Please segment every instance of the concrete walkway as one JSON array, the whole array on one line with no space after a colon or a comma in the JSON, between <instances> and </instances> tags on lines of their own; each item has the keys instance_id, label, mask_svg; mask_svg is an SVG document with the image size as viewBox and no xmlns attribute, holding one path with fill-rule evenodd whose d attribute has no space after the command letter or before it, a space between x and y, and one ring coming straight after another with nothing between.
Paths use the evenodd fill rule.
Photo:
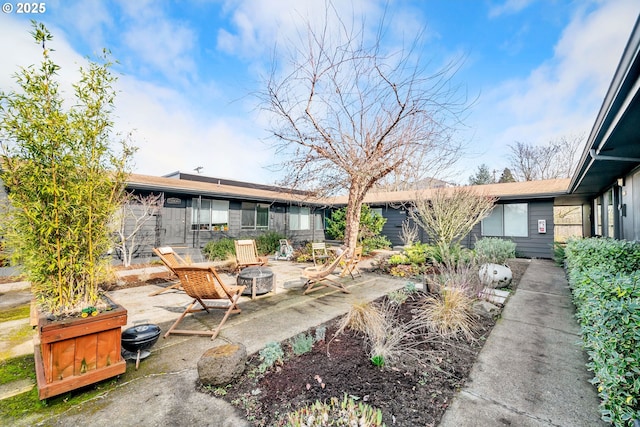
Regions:
<instances>
[{"instance_id":1,"label":"concrete walkway","mask_svg":"<svg viewBox=\"0 0 640 427\"><path fill-rule=\"evenodd\" d=\"M593 376L586 369L587 358L580 346L579 328L574 316L574 309L569 288L563 270L550 261L532 260L515 293L509 298L501 317L484 346L471 373L469 382L455 397L452 404L439 424L446 427L473 426L606 426L600 419L598 407L599 402L595 388L587 381Z\"/></svg>"}]
</instances>

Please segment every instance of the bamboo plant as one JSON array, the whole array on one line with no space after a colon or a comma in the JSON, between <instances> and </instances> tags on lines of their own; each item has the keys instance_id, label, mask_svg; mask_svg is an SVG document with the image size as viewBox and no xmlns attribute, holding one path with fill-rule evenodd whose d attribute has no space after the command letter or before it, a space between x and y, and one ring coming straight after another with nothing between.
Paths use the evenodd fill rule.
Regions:
<instances>
[{"instance_id":1,"label":"bamboo plant","mask_svg":"<svg viewBox=\"0 0 640 427\"><path fill-rule=\"evenodd\" d=\"M53 37L44 25L32 21L32 37L42 50L43 58L39 68L33 65L19 70L14 77L17 84L17 91L0 92L0 143L2 152L0 175L8 195L8 205L2 232L16 264L21 265L42 311L56 315L69 315L100 304L99 285L104 279L111 260L106 254L112 246L110 220L121 199L127 174L128 165L133 149L125 140L118 141L119 149L112 148L114 136L112 119L115 91L112 86L116 80L110 70L111 65L106 50L98 61L89 61L88 66L80 69L80 80L73 85L73 96L65 95L60 87L58 72L60 68L50 57L51 51L47 48Z\"/></svg>"}]
</instances>

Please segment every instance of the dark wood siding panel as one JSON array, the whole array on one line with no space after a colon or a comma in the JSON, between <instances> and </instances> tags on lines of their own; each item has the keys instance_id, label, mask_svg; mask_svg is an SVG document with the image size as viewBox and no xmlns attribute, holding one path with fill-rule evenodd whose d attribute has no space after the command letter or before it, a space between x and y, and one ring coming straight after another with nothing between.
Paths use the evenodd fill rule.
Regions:
<instances>
[{"instance_id":1,"label":"dark wood siding panel","mask_svg":"<svg viewBox=\"0 0 640 427\"><path fill-rule=\"evenodd\" d=\"M517 237L511 238L517 245L516 251L519 256L531 258L553 258L553 243L554 239L553 232L554 227L553 214L553 199L540 201L517 201L517 203L528 203L528 237ZM402 213L397 209L391 208L383 209L383 216L388 219L382 233L391 240L394 246L403 244L400 235L402 222L406 217L406 213ZM482 237L481 230L481 224L479 223L473 227L472 232L460 241L461 245L471 249L475 246L475 242ZM546 219L547 233L544 234L538 233L538 220ZM421 242L428 243L432 243L424 230L420 230L419 237Z\"/></svg>"},{"instance_id":2,"label":"dark wood siding panel","mask_svg":"<svg viewBox=\"0 0 640 427\"><path fill-rule=\"evenodd\" d=\"M389 207L382 207L382 216L388 220L383 227L381 234L387 237L391 242L393 246L399 246L404 244L400 236L403 221L407 218L406 210ZM379 208L381 207L371 206L374 208Z\"/></svg>"}]
</instances>

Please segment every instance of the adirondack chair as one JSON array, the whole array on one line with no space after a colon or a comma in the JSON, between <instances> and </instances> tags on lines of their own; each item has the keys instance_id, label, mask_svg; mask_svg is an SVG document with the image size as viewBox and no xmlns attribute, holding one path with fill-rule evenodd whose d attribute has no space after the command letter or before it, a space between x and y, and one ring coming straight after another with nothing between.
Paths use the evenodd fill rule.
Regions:
<instances>
[{"instance_id":1,"label":"adirondack chair","mask_svg":"<svg viewBox=\"0 0 640 427\"><path fill-rule=\"evenodd\" d=\"M343 261L343 269L339 277L345 277L348 273L354 280L356 276L361 276L361 273L357 266L360 261L362 257L363 247L358 245L354 250L353 256L350 258L345 258Z\"/></svg>"},{"instance_id":2,"label":"adirondack chair","mask_svg":"<svg viewBox=\"0 0 640 427\"><path fill-rule=\"evenodd\" d=\"M303 293L306 294L327 287L331 287L346 293L350 293L350 291L341 283L328 277L329 275L333 274L345 255L344 251L336 257L330 264L318 266L308 267L303 270L303 275L306 279L305 285L307 288Z\"/></svg>"},{"instance_id":3,"label":"adirondack chair","mask_svg":"<svg viewBox=\"0 0 640 427\"><path fill-rule=\"evenodd\" d=\"M328 253L326 244L323 242L312 242L312 255L313 261L315 266L322 265L326 264L329 261L330 257L329 253Z\"/></svg>"},{"instance_id":4,"label":"adirondack chair","mask_svg":"<svg viewBox=\"0 0 640 427\"><path fill-rule=\"evenodd\" d=\"M174 268L184 290L193 300L165 334L164 339L171 334L211 336L212 341L216 338L230 314L242 312L237 303L246 286L225 285L213 267L180 266ZM222 319L215 329L209 331L186 329L176 329L187 314L203 311L210 313L210 309L222 309L226 310Z\"/></svg>"},{"instance_id":5,"label":"adirondack chair","mask_svg":"<svg viewBox=\"0 0 640 427\"><path fill-rule=\"evenodd\" d=\"M151 250L156 254L169 270L175 273L174 268L181 266L186 266L189 264L172 249L174 248L168 247L164 247L154 248ZM176 290L180 290L180 283L179 281L169 286L157 291L151 293L149 296L154 296L172 289Z\"/></svg>"},{"instance_id":6,"label":"adirondack chair","mask_svg":"<svg viewBox=\"0 0 640 427\"><path fill-rule=\"evenodd\" d=\"M262 266L267 264L267 258L265 257L258 256L256 243L255 240L234 240L236 255L237 268L236 266L237 273L245 267L254 266Z\"/></svg>"}]
</instances>

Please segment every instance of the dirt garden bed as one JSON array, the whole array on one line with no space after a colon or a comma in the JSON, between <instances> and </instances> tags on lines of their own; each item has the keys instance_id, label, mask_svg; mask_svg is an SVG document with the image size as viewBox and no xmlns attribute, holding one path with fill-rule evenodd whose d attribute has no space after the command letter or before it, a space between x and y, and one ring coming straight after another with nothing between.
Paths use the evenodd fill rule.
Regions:
<instances>
[{"instance_id":1,"label":"dirt garden bed","mask_svg":"<svg viewBox=\"0 0 640 427\"><path fill-rule=\"evenodd\" d=\"M377 367L370 360L363 336L348 330L334 337L338 324L338 318L307 332L309 336L317 336L317 329L322 331L326 339L317 341L310 352L299 356L294 356L289 341L281 343L286 355L284 363L275 365L263 374L258 373L257 369L261 362L258 354L252 356L245 373L238 381L228 387L215 389L203 387L202 391L221 396L234 405L256 426L276 426L278 416L319 401L327 401L332 397L341 398L346 395L380 409L386 426L431 426L437 424L451 402L453 396L466 382L471 369L484 343L496 322L493 318L479 316L472 340L461 336L433 339L433 334L429 334L429 339L418 344L423 357L403 367ZM405 321L411 318L420 306L424 295L416 293L400 306L396 314ZM515 288L528 265L528 260L517 260L510 264L513 271ZM416 340L422 341L426 336L415 336Z\"/></svg>"}]
</instances>

